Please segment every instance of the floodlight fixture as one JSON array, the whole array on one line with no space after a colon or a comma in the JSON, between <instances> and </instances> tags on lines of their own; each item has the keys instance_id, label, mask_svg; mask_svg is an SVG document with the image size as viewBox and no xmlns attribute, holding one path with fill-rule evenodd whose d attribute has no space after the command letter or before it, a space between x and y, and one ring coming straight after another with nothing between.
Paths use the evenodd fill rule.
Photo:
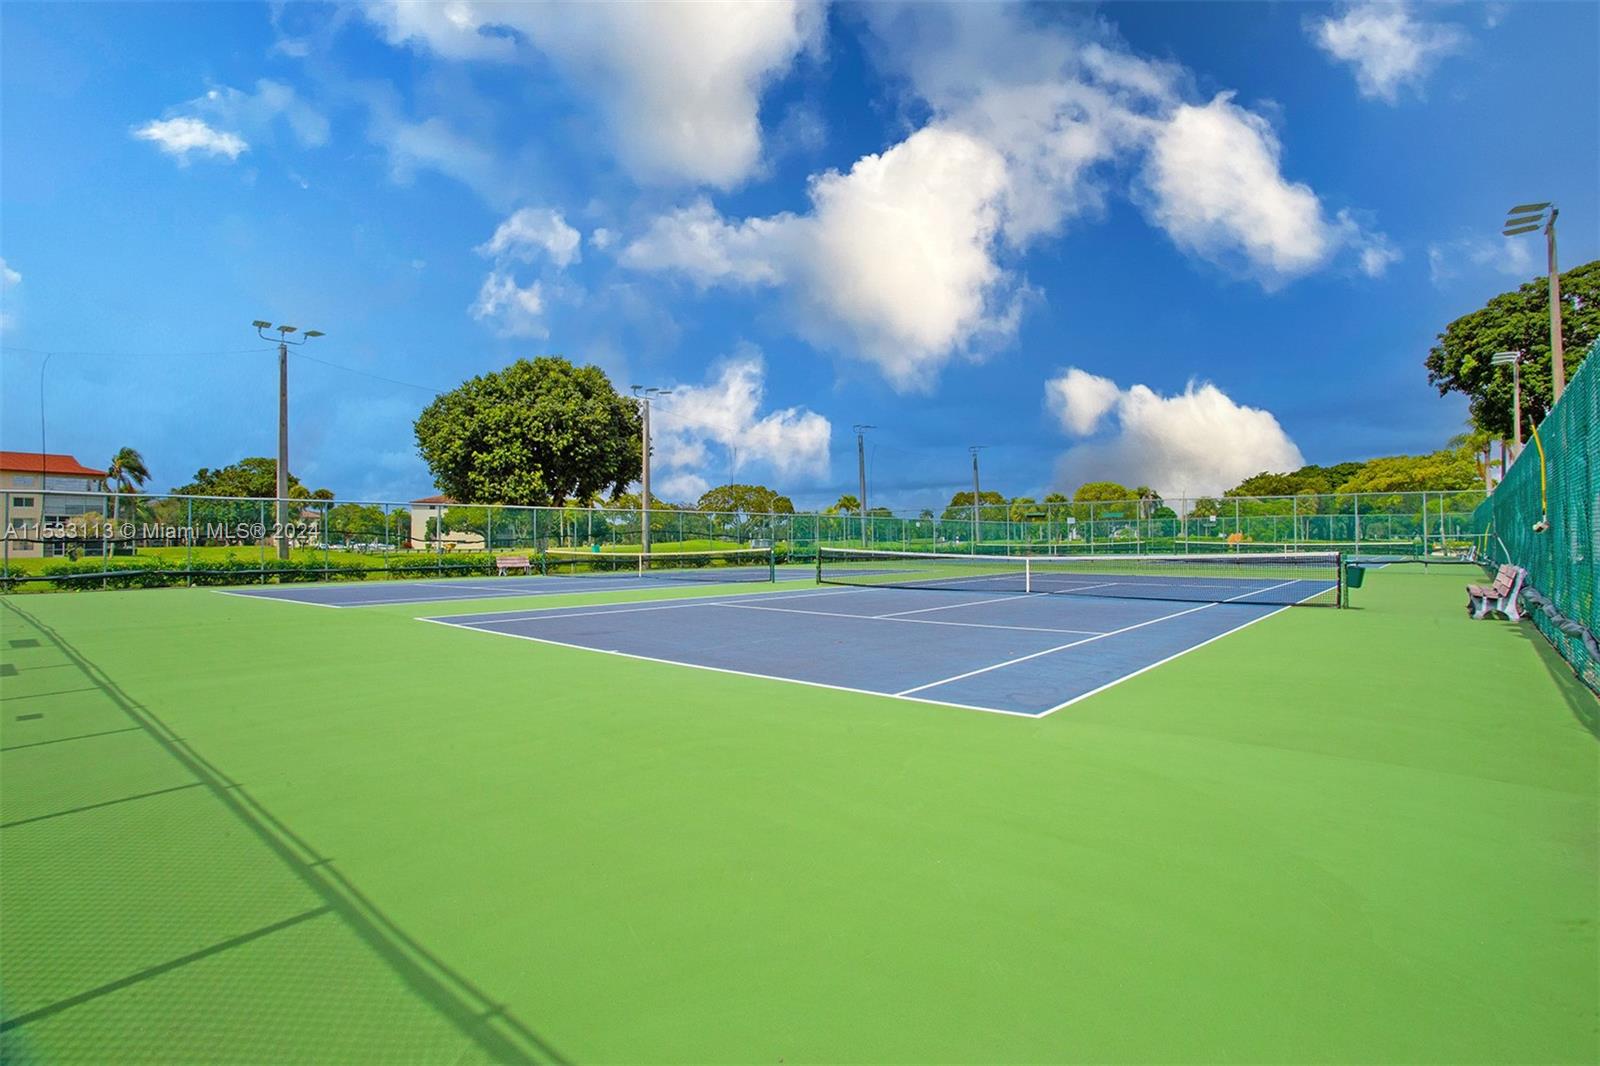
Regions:
<instances>
[{"instance_id":1,"label":"floodlight fixture","mask_svg":"<svg viewBox=\"0 0 1600 1066\"><path fill-rule=\"evenodd\" d=\"M1510 237L1532 232L1542 227L1547 239L1548 276L1549 298L1552 401L1559 401L1565 386L1565 375L1560 281L1557 259L1556 223L1560 209L1551 201L1520 204L1509 209L1501 231L1503 237Z\"/></svg>"}]
</instances>

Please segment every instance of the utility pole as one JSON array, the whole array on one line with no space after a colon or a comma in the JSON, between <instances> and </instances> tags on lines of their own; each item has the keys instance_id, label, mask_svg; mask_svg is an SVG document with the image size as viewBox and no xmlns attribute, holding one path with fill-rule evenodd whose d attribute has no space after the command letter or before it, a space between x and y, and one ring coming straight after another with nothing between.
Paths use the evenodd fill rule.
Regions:
<instances>
[{"instance_id":1,"label":"utility pole","mask_svg":"<svg viewBox=\"0 0 1600 1066\"><path fill-rule=\"evenodd\" d=\"M1552 405L1559 399L1565 387L1564 353L1559 275L1557 261L1556 221L1560 210L1550 202L1517 205L1509 210L1502 231L1503 236L1513 236L1539 229L1542 222L1547 241L1551 342L1552 378Z\"/></svg>"},{"instance_id":2,"label":"utility pole","mask_svg":"<svg viewBox=\"0 0 1600 1066\"><path fill-rule=\"evenodd\" d=\"M641 545L643 554L647 555L651 552L650 507L651 440L650 431L650 403L653 396L671 395L672 390L634 385L630 388L641 405L642 446L641 507Z\"/></svg>"},{"instance_id":3,"label":"utility pole","mask_svg":"<svg viewBox=\"0 0 1600 1066\"><path fill-rule=\"evenodd\" d=\"M1513 370L1514 401L1513 406L1514 440L1516 453L1520 453L1522 446L1520 388L1520 364L1524 354L1519 351L1506 351L1493 354L1491 358L1491 365L1511 365Z\"/></svg>"},{"instance_id":4,"label":"utility pole","mask_svg":"<svg viewBox=\"0 0 1600 1066\"><path fill-rule=\"evenodd\" d=\"M972 462L973 488L972 517L972 533L971 554L977 554L980 529L980 514L979 510L980 488L978 453L984 446L969 446Z\"/></svg>"},{"instance_id":5,"label":"utility pole","mask_svg":"<svg viewBox=\"0 0 1600 1066\"><path fill-rule=\"evenodd\" d=\"M852 427L857 436L858 454L858 470L860 515L863 547L867 545L868 540L867 529L867 485L864 446L864 432L878 427L866 424L857 424Z\"/></svg>"},{"instance_id":6,"label":"utility pole","mask_svg":"<svg viewBox=\"0 0 1600 1066\"><path fill-rule=\"evenodd\" d=\"M1559 400L1565 387L1564 352L1560 283L1557 262L1556 229L1557 208L1552 207L1546 228L1549 282L1553 392L1552 403Z\"/></svg>"},{"instance_id":7,"label":"utility pole","mask_svg":"<svg viewBox=\"0 0 1600 1066\"><path fill-rule=\"evenodd\" d=\"M288 325L273 326L267 322L258 320L251 323L263 339L273 340L262 331L275 328L278 332L279 376L278 419L278 452L276 466L276 524L275 537L278 559L288 560L290 552L290 539L288 535L288 379L287 358L288 336L297 332L297 327ZM316 330L307 330L295 344L301 345L326 334Z\"/></svg>"}]
</instances>

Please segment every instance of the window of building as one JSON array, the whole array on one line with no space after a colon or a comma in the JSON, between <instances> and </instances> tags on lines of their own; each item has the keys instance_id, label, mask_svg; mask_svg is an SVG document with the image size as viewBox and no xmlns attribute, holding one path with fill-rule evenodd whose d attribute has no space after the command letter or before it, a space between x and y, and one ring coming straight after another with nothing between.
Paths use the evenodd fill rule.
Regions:
<instances>
[{"instance_id":1,"label":"window of building","mask_svg":"<svg viewBox=\"0 0 1600 1066\"><path fill-rule=\"evenodd\" d=\"M35 486L35 479L29 475L13 475L12 480L12 486L19 488L31 488Z\"/></svg>"},{"instance_id":2,"label":"window of building","mask_svg":"<svg viewBox=\"0 0 1600 1066\"><path fill-rule=\"evenodd\" d=\"M23 509L32 509L36 504L36 498L31 496L13 496L11 499L11 505L16 508Z\"/></svg>"}]
</instances>

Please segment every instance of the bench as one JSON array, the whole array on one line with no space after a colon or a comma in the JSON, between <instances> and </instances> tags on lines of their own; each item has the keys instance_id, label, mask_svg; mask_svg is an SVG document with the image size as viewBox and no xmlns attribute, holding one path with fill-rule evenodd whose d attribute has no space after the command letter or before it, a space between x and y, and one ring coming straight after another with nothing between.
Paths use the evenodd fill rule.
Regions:
<instances>
[{"instance_id":1,"label":"bench","mask_svg":"<svg viewBox=\"0 0 1600 1066\"><path fill-rule=\"evenodd\" d=\"M1526 573L1522 568L1507 564L1500 567L1492 585L1468 585L1468 610L1473 619L1483 619L1496 612L1503 614L1511 621L1520 621L1522 617L1517 601Z\"/></svg>"},{"instance_id":2,"label":"bench","mask_svg":"<svg viewBox=\"0 0 1600 1066\"><path fill-rule=\"evenodd\" d=\"M519 569L531 574L532 566L530 558L526 556L500 556L495 558L497 574L503 575L510 571Z\"/></svg>"}]
</instances>

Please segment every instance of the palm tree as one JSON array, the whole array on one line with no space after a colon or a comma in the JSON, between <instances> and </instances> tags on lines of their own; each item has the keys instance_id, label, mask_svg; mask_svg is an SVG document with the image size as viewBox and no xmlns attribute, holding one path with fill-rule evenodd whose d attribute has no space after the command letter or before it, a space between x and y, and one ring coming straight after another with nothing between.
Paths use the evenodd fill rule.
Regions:
<instances>
[{"instance_id":1,"label":"palm tree","mask_svg":"<svg viewBox=\"0 0 1600 1066\"><path fill-rule=\"evenodd\" d=\"M1138 515L1141 520L1149 518L1152 509L1151 504L1159 499L1159 495L1151 487L1140 485L1133 490L1137 499Z\"/></svg>"},{"instance_id":2,"label":"palm tree","mask_svg":"<svg viewBox=\"0 0 1600 1066\"><path fill-rule=\"evenodd\" d=\"M102 484L107 491L111 491L111 484L115 483L117 495L113 495L113 523L119 519L120 494L133 494L149 480L151 475L141 454L133 448L125 446L118 450L108 465Z\"/></svg>"}]
</instances>

